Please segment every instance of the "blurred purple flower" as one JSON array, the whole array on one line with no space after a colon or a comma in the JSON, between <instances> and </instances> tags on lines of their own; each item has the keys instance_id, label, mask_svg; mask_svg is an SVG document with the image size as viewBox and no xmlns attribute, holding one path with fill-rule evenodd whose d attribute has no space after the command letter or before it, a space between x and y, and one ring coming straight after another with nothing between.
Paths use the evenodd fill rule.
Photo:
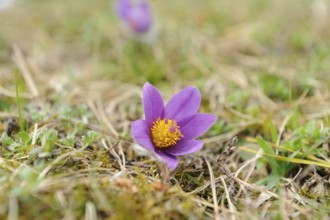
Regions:
<instances>
[{"instance_id":1,"label":"blurred purple flower","mask_svg":"<svg viewBox=\"0 0 330 220\"><path fill-rule=\"evenodd\" d=\"M117 12L119 16L125 24L133 33L138 34L142 34L148 32L151 28L153 21L150 8L148 2L145 0L118 0L117 5L116 3L115 9Z\"/></svg>"},{"instance_id":2,"label":"blurred purple flower","mask_svg":"<svg viewBox=\"0 0 330 220\"><path fill-rule=\"evenodd\" d=\"M177 156L193 153L199 151L203 146L203 142L195 139L207 131L216 120L216 116L209 114L204 114L198 113L202 96L196 88L188 86L172 97L168 103L164 106L163 100L158 90L150 84L146 83L143 88L143 101L145 113L145 120L140 119L132 123L131 130L131 134L139 145L146 149L155 153L157 157L167 164L171 171L178 166Z\"/></svg>"}]
</instances>

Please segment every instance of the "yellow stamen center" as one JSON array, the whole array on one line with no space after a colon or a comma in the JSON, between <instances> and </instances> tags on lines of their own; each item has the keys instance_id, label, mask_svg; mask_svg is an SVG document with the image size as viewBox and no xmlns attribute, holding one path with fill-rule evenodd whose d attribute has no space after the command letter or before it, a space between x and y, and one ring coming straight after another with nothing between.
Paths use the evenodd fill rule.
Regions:
<instances>
[{"instance_id":1,"label":"yellow stamen center","mask_svg":"<svg viewBox=\"0 0 330 220\"><path fill-rule=\"evenodd\" d=\"M153 121L153 125L151 128L151 132L152 140L155 146L161 148L163 147L167 147L175 145L183 136L180 131L180 127L177 124L175 120L167 119L162 119L158 118L154 123Z\"/></svg>"}]
</instances>

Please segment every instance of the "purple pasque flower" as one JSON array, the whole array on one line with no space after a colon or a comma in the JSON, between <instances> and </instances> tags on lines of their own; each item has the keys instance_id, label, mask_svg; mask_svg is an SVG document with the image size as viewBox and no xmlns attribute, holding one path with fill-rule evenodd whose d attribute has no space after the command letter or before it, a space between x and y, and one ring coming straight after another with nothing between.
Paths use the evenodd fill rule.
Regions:
<instances>
[{"instance_id":1,"label":"purple pasque flower","mask_svg":"<svg viewBox=\"0 0 330 220\"><path fill-rule=\"evenodd\" d=\"M186 87L172 97L168 103L164 106L163 100L158 90L150 84L146 83L143 88L143 102L145 114L145 120L141 119L133 122L131 128L131 134L139 145L146 149L155 153L158 157L160 159L166 163L171 170L175 169L178 164L177 156L193 153L199 151L203 146L203 142L195 139L207 131L216 120L216 115L198 113L201 100L201 93L195 88L190 86Z\"/></svg>"},{"instance_id":2,"label":"purple pasque flower","mask_svg":"<svg viewBox=\"0 0 330 220\"><path fill-rule=\"evenodd\" d=\"M118 0L115 9L120 17L129 29L133 31L133 33L138 34L142 34L147 32L150 30L153 20L152 22L152 17L150 8L148 2L145 0Z\"/></svg>"}]
</instances>

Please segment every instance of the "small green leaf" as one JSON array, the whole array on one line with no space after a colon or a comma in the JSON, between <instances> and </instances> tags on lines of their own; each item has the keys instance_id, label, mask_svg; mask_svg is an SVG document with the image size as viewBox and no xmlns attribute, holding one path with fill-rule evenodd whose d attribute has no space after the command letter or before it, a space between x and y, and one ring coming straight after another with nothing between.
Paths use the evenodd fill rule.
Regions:
<instances>
[{"instance_id":1,"label":"small green leaf","mask_svg":"<svg viewBox=\"0 0 330 220\"><path fill-rule=\"evenodd\" d=\"M23 144L27 145L32 139L29 134L25 131L20 131L18 134Z\"/></svg>"},{"instance_id":2,"label":"small green leaf","mask_svg":"<svg viewBox=\"0 0 330 220\"><path fill-rule=\"evenodd\" d=\"M75 143L75 141L74 137L67 137L69 138L62 139L61 138L60 143L66 146L73 147Z\"/></svg>"},{"instance_id":3,"label":"small green leaf","mask_svg":"<svg viewBox=\"0 0 330 220\"><path fill-rule=\"evenodd\" d=\"M278 133L275 126L272 121L269 121L267 124L269 129L271 133L272 139L273 142L276 143L278 138Z\"/></svg>"},{"instance_id":4,"label":"small green leaf","mask_svg":"<svg viewBox=\"0 0 330 220\"><path fill-rule=\"evenodd\" d=\"M262 138L263 137L257 137L257 141L259 145L263 150L266 154L272 155L276 155L273 149L269 146L268 145ZM279 175L282 173L280 169L280 167L277 161L273 158L269 158L269 162L272 172L272 174Z\"/></svg>"},{"instance_id":5,"label":"small green leaf","mask_svg":"<svg viewBox=\"0 0 330 220\"><path fill-rule=\"evenodd\" d=\"M99 134L95 131L91 130L89 131L88 131L86 135L82 136L83 146L86 147L92 144L97 137L98 135Z\"/></svg>"},{"instance_id":6,"label":"small green leaf","mask_svg":"<svg viewBox=\"0 0 330 220\"><path fill-rule=\"evenodd\" d=\"M52 129L45 131L47 132L43 135L41 144L44 149L45 152L50 152L55 144L58 138L58 134L57 130L56 130L52 128Z\"/></svg>"},{"instance_id":7,"label":"small green leaf","mask_svg":"<svg viewBox=\"0 0 330 220\"><path fill-rule=\"evenodd\" d=\"M14 143L14 140L5 133L1 139L1 141L0 139L1 143L7 146L8 146Z\"/></svg>"}]
</instances>

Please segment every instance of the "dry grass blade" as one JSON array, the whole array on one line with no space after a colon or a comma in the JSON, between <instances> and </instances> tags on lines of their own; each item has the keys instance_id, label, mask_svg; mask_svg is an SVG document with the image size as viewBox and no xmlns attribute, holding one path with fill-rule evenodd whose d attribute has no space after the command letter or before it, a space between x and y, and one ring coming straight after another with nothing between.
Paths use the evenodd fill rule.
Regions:
<instances>
[{"instance_id":1,"label":"dry grass blade","mask_svg":"<svg viewBox=\"0 0 330 220\"><path fill-rule=\"evenodd\" d=\"M99 100L97 105L95 105L92 101L88 101L88 104L90 108L99 122L105 125L105 126L112 134L113 135L118 138L119 136L118 132L115 129L111 124L105 114L100 100Z\"/></svg>"},{"instance_id":2,"label":"dry grass blade","mask_svg":"<svg viewBox=\"0 0 330 220\"><path fill-rule=\"evenodd\" d=\"M86 204L85 219L86 220L97 220L97 216L95 207L93 203L91 202L87 202Z\"/></svg>"},{"instance_id":3,"label":"dry grass blade","mask_svg":"<svg viewBox=\"0 0 330 220\"><path fill-rule=\"evenodd\" d=\"M285 128L288 122L293 115L293 113L289 114L288 116L286 116L281 125L279 131L278 137L276 141L276 145L280 145L280 142L283 134L285 130Z\"/></svg>"},{"instance_id":4,"label":"dry grass blade","mask_svg":"<svg viewBox=\"0 0 330 220\"><path fill-rule=\"evenodd\" d=\"M1 86L0 87L0 94L8 97L15 98L16 96L16 92L11 91ZM20 93L20 95L21 97L26 99L30 99L34 98L34 96L30 94L26 93Z\"/></svg>"},{"instance_id":5,"label":"dry grass blade","mask_svg":"<svg viewBox=\"0 0 330 220\"><path fill-rule=\"evenodd\" d=\"M330 168L330 163L329 163L325 161L321 163L321 162L314 161L310 160L306 160L297 158L293 158L281 156L268 154L264 153L260 153L257 151L244 147L242 147L238 148L247 152L253 153L259 155L259 154L263 156L270 157L274 158L278 160L285 161L293 163L302 164L313 165L322 167L326 168Z\"/></svg>"},{"instance_id":6,"label":"dry grass blade","mask_svg":"<svg viewBox=\"0 0 330 220\"><path fill-rule=\"evenodd\" d=\"M18 115L14 113L6 112L0 112L0 118L5 118L3 119L10 118L18 118Z\"/></svg>"},{"instance_id":7,"label":"dry grass blade","mask_svg":"<svg viewBox=\"0 0 330 220\"><path fill-rule=\"evenodd\" d=\"M220 178L222 183L224 187L224 189L226 196L229 206L230 211L232 215L231 218L232 219L234 220L235 219L234 215L236 212L235 206L233 204L231 200L229 192L225 181L223 177L221 176Z\"/></svg>"},{"instance_id":8,"label":"dry grass blade","mask_svg":"<svg viewBox=\"0 0 330 220\"><path fill-rule=\"evenodd\" d=\"M26 82L33 96L36 97L39 95L38 89L37 89L35 81L34 81L31 73L28 68L21 51L17 45L14 45L13 47L14 53L13 57L12 57L17 66L21 71Z\"/></svg>"},{"instance_id":9,"label":"dry grass blade","mask_svg":"<svg viewBox=\"0 0 330 220\"><path fill-rule=\"evenodd\" d=\"M214 213L214 217L216 220L220 220L219 211L218 201L217 194L216 190L215 179L212 168L208 160L206 159L204 159L207 165L209 172L210 176L210 180L212 192L213 199Z\"/></svg>"},{"instance_id":10,"label":"dry grass blade","mask_svg":"<svg viewBox=\"0 0 330 220\"><path fill-rule=\"evenodd\" d=\"M77 153L81 153L82 152L81 148L80 150L71 151L67 153L63 154L62 155L58 157L54 160L46 167L45 166L45 170L44 168L43 171L39 174L37 179L39 180L43 179L52 168L58 163L62 160L66 158L67 157L68 157Z\"/></svg>"},{"instance_id":11,"label":"dry grass blade","mask_svg":"<svg viewBox=\"0 0 330 220\"><path fill-rule=\"evenodd\" d=\"M17 220L19 216L19 207L18 202L16 197L12 196L10 197L9 198L9 203L8 218L6 219L11 220Z\"/></svg>"}]
</instances>

